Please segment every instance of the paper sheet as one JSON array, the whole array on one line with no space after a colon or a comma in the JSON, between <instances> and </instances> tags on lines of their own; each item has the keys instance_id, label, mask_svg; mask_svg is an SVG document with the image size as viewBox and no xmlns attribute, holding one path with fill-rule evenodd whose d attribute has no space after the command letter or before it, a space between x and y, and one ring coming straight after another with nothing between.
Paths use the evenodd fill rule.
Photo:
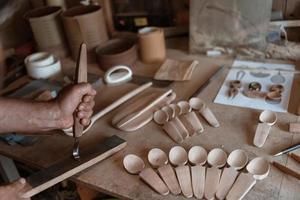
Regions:
<instances>
[{"instance_id":1,"label":"paper sheet","mask_svg":"<svg viewBox=\"0 0 300 200\"><path fill-rule=\"evenodd\" d=\"M232 67L239 67L258 68L271 69L270 71L266 72L253 71L245 69L241 70L245 72L245 76L241 79L242 87L236 97L232 99L228 97L229 86L229 82L236 79L237 73L242 69L234 69L232 68L229 72L214 101L214 103L218 103L220 104L251 108L262 110L271 110L277 112L287 112L294 75L293 73L278 70L278 69L289 70L295 70L295 66L291 64L278 64L257 62L247 61L235 60ZM261 92L265 92L269 91L269 86L276 84L272 80L284 86L284 90L282 94L282 99L280 103L275 104L264 99L258 99L246 97L243 93L243 89L248 88L249 82L259 82L262 86Z\"/></svg>"}]
</instances>

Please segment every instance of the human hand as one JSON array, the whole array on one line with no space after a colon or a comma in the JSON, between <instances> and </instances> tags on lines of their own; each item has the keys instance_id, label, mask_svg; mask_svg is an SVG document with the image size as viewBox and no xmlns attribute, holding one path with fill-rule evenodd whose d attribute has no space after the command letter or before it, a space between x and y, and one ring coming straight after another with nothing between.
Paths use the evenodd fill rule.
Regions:
<instances>
[{"instance_id":1,"label":"human hand","mask_svg":"<svg viewBox=\"0 0 300 200\"><path fill-rule=\"evenodd\" d=\"M24 188L26 184L26 183L25 179L22 178L8 185L0 187L0 200L30 200L21 197L22 195L22 191Z\"/></svg>"},{"instance_id":2,"label":"human hand","mask_svg":"<svg viewBox=\"0 0 300 200\"><path fill-rule=\"evenodd\" d=\"M80 119L80 123L85 126L89 125L90 121L90 117L92 116L93 112L93 108L95 104L94 99L96 92L89 83L81 83L79 84L66 86L59 94L58 99L57 97L56 102L59 108L62 122L62 129L69 128L73 125L74 121L73 115L75 111L76 112L76 116Z\"/></svg>"}]
</instances>

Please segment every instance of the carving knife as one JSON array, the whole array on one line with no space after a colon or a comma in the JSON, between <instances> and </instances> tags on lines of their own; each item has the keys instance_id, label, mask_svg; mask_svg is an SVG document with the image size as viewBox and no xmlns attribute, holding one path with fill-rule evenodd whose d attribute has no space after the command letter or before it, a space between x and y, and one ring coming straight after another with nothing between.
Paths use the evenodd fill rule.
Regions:
<instances>
[{"instance_id":1,"label":"carving knife","mask_svg":"<svg viewBox=\"0 0 300 200\"><path fill-rule=\"evenodd\" d=\"M77 60L76 66L75 77L74 83L76 84L84 82L87 82L87 55L86 44L82 43L80 47L79 54ZM79 149L79 138L82 136L84 127L81 124L79 119L77 116L77 112L74 112L74 118L73 133L74 141L73 152L73 156L75 159L79 159L80 158Z\"/></svg>"}]
</instances>

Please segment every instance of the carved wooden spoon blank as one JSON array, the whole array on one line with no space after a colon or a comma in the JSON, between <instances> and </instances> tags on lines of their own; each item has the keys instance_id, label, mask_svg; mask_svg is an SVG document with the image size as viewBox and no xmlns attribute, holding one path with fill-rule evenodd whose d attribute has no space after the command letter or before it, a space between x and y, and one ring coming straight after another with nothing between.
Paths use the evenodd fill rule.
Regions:
<instances>
[{"instance_id":1,"label":"carved wooden spoon blank","mask_svg":"<svg viewBox=\"0 0 300 200\"><path fill-rule=\"evenodd\" d=\"M271 127L272 126L276 123L277 119L277 117L275 113L271 111L267 110L265 110L260 114L259 119L260 122L257 127L254 138L253 142L255 146L260 147L262 147L264 144L269 134Z\"/></svg>"},{"instance_id":2,"label":"carved wooden spoon blank","mask_svg":"<svg viewBox=\"0 0 300 200\"><path fill-rule=\"evenodd\" d=\"M213 167L207 168L207 170L205 184L205 190L204 195L206 199L211 200L209 199L214 199L217 189L221 175L222 170L218 168L220 168L224 166L226 163L227 157L226 153L221 149L220 148L216 148L212 150L211 150L208 155L207 158L207 162Z\"/></svg>"},{"instance_id":3,"label":"carved wooden spoon blank","mask_svg":"<svg viewBox=\"0 0 300 200\"><path fill-rule=\"evenodd\" d=\"M248 157L245 151L240 149L236 149L229 154L227 161L227 164L231 167L227 168L224 168L219 184L217 189L216 196L219 200L221 200L225 199L225 198L237 177L239 173L237 170L244 168L248 161Z\"/></svg>"},{"instance_id":4,"label":"carved wooden spoon blank","mask_svg":"<svg viewBox=\"0 0 300 200\"><path fill-rule=\"evenodd\" d=\"M194 110L198 110L199 112L211 126L215 127L219 127L220 126L219 122L213 113L200 98L194 97L189 100L189 103Z\"/></svg>"},{"instance_id":5,"label":"carved wooden spoon blank","mask_svg":"<svg viewBox=\"0 0 300 200\"><path fill-rule=\"evenodd\" d=\"M168 157L165 152L160 149L156 148L154 148L150 150L148 154L148 160L151 165L157 169L160 176L166 184L172 194L177 195L181 194L181 190L175 173L173 169L170 164L166 164L168 163Z\"/></svg>"},{"instance_id":6,"label":"carved wooden spoon blank","mask_svg":"<svg viewBox=\"0 0 300 200\"><path fill-rule=\"evenodd\" d=\"M203 199L204 195L205 183L205 177L206 169L203 165L206 163L207 157L207 152L203 147L199 146L193 146L189 151L188 155L189 161L191 164L196 165L191 167L191 170L192 184L194 196L199 199Z\"/></svg>"},{"instance_id":7,"label":"carved wooden spoon blank","mask_svg":"<svg viewBox=\"0 0 300 200\"><path fill-rule=\"evenodd\" d=\"M175 169L179 184L182 192L185 197L189 198L193 196L193 193L191 181L190 169L188 165L184 165L187 163L188 159L188 155L184 148L180 146L176 146L172 148L171 149L169 153L169 159L170 161L173 165L178 166Z\"/></svg>"},{"instance_id":8,"label":"carved wooden spoon blank","mask_svg":"<svg viewBox=\"0 0 300 200\"><path fill-rule=\"evenodd\" d=\"M139 157L133 154L129 154L124 157L123 162L124 167L128 173L132 174L136 174L139 173L140 178L146 183L154 190L160 194L163 195L167 195L169 194L169 190L165 184L158 175L152 168L145 168L144 170L145 165L142 159Z\"/></svg>"}]
</instances>

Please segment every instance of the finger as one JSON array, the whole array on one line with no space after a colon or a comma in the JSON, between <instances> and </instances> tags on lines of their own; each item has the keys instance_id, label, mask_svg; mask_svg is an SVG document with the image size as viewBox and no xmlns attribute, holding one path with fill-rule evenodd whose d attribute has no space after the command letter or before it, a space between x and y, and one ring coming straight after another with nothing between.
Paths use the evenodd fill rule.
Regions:
<instances>
[{"instance_id":1,"label":"finger","mask_svg":"<svg viewBox=\"0 0 300 200\"><path fill-rule=\"evenodd\" d=\"M77 114L77 117L81 119L86 118L90 118L92 116L93 112L92 111L88 112L83 111L79 111Z\"/></svg>"},{"instance_id":2,"label":"finger","mask_svg":"<svg viewBox=\"0 0 300 200\"><path fill-rule=\"evenodd\" d=\"M83 98L83 102L89 102L94 100L94 96L89 95L85 95Z\"/></svg>"},{"instance_id":3,"label":"finger","mask_svg":"<svg viewBox=\"0 0 300 200\"><path fill-rule=\"evenodd\" d=\"M95 96L97 92L92 88L91 84L87 83L80 83L76 85L80 88L81 92L82 95L86 95Z\"/></svg>"},{"instance_id":4,"label":"finger","mask_svg":"<svg viewBox=\"0 0 300 200\"><path fill-rule=\"evenodd\" d=\"M95 102L93 101L91 101L86 103L84 102L85 103L80 103L78 107L78 110L81 111L88 111L86 112L92 111L94 106L95 106Z\"/></svg>"},{"instance_id":5,"label":"finger","mask_svg":"<svg viewBox=\"0 0 300 200\"><path fill-rule=\"evenodd\" d=\"M25 186L26 184L26 180L23 178L21 178L17 180L8 186L10 187L16 191L18 192L22 190Z\"/></svg>"},{"instance_id":6,"label":"finger","mask_svg":"<svg viewBox=\"0 0 300 200\"><path fill-rule=\"evenodd\" d=\"M80 123L84 126L88 126L90 123L90 118L84 118L80 120Z\"/></svg>"}]
</instances>

